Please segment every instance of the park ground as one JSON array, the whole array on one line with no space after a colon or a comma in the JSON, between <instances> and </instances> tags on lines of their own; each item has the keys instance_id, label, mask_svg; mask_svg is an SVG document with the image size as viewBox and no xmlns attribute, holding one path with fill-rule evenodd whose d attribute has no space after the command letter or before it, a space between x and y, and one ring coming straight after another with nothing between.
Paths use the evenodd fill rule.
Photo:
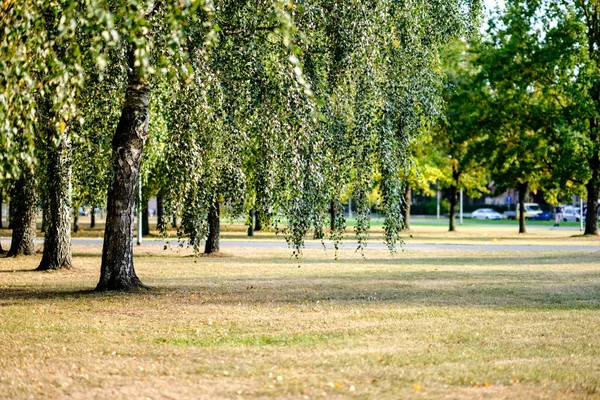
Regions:
<instances>
[{"instance_id":1,"label":"park ground","mask_svg":"<svg viewBox=\"0 0 600 400\"><path fill-rule=\"evenodd\" d=\"M0 398L145 399L178 399L355 398L359 399L550 398L583 399L600 398L600 239L579 237L578 231L545 228L533 229L525 236L514 234L514 227L464 227L454 235L435 225L415 226L405 250L393 255L383 249L367 249L363 257L350 248L340 251L336 262L333 250L307 249L298 261L287 248L225 246L219 257L194 257L190 250L145 244L134 249L137 274L154 289L132 293L93 293L98 278L101 244L74 244L74 269L57 272L33 272L41 256L0 260ZM421 249L410 244L515 244L511 250ZM224 227L224 242L245 239L241 227ZM252 240L273 241L277 237L271 233L262 233ZM538 250L553 245L563 250Z\"/></svg>"}]
</instances>

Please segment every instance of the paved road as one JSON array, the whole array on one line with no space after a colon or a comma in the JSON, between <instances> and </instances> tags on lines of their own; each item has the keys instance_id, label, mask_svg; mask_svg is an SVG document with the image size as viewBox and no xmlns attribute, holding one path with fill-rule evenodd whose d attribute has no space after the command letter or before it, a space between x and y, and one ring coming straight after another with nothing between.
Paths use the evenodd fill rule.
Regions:
<instances>
[{"instance_id":1,"label":"paved road","mask_svg":"<svg viewBox=\"0 0 600 400\"><path fill-rule=\"evenodd\" d=\"M457 220L457 226L470 227L513 227L518 230L518 221L503 221L498 223L481 221L475 221L468 219L466 219L461 226ZM563 230L576 231L580 231L579 225L565 225L564 223L559 227L555 229L552 225L553 221L542 225L532 224L528 220L527 229ZM447 226L449 222L448 219L442 219L438 220L413 218L411 221L411 225L420 226L434 226L438 225L443 226Z\"/></svg>"},{"instance_id":2,"label":"paved road","mask_svg":"<svg viewBox=\"0 0 600 400\"><path fill-rule=\"evenodd\" d=\"M413 244L409 243L404 246L407 250L450 250L473 251L581 251L600 252L600 246L584 245L526 245L504 244ZM286 241L273 241L255 240L239 241L221 240L221 247L262 248L288 248ZM72 243L79 244L90 245L103 243L101 238L74 238ZM149 239L145 239L142 246L164 246L166 242L162 240ZM323 248L320 242L310 241L306 243L306 248L312 249ZM386 249L385 244L379 243L369 243L367 249ZM356 249L356 244L349 241L340 246L345 249ZM332 243L326 243L328 248L333 248ZM177 241L170 241L171 245L176 246Z\"/></svg>"},{"instance_id":3,"label":"paved road","mask_svg":"<svg viewBox=\"0 0 600 400\"><path fill-rule=\"evenodd\" d=\"M559 251L590 252L600 252L600 245L532 245L510 244L427 244L421 243L417 244L409 243L402 246L408 250L422 250L463 251ZM244 241L238 240L221 240L221 247L256 248L288 248L287 244L284 240L279 241L251 240ZM103 238L72 238L73 244L86 245L102 245ZM167 242L163 240L151 239L144 239L143 246L164 246ZM305 247L309 249L319 249L323 247L320 242L308 241ZM386 245L382 243L369 243L366 249L387 249ZM348 241L340 245L340 248L354 250L356 247L356 243ZM6 250L10 245L10 238L2 238L2 245ZM171 246L177 246L177 241L173 240L169 242ZM332 243L326 243L327 248L333 248ZM43 240L38 240L38 243L42 244Z\"/></svg>"}]
</instances>

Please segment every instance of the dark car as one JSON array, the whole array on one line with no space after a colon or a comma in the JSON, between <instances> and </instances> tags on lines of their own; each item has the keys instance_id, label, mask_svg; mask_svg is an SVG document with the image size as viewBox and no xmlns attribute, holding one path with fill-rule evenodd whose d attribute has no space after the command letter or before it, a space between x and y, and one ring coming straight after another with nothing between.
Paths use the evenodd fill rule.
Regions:
<instances>
[{"instance_id":1,"label":"dark car","mask_svg":"<svg viewBox=\"0 0 600 400\"><path fill-rule=\"evenodd\" d=\"M534 216L528 219L534 220L550 221L553 217L553 213L548 211L545 211L541 213Z\"/></svg>"}]
</instances>

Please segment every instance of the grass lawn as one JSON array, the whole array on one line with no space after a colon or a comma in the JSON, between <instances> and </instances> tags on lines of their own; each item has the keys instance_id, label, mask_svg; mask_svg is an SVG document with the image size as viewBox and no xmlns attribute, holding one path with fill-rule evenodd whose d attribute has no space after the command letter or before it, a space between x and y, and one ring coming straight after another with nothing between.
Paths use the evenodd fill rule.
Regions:
<instances>
[{"instance_id":1,"label":"grass lawn","mask_svg":"<svg viewBox=\"0 0 600 400\"><path fill-rule=\"evenodd\" d=\"M337 262L330 251L306 250L299 267L288 250L227 248L225 256L192 258L187 251L163 251L154 246L136 248L136 268L143 281L155 288L149 292L123 293L91 293L97 281L101 247L74 246L74 270L50 273L32 272L40 257L0 260L0 398L147 399L292 398L600 398L600 272L597 252L439 252L408 250L393 257L386 251L367 250L366 261L352 251L342 251Z\"/></svg>"}]
</instances>

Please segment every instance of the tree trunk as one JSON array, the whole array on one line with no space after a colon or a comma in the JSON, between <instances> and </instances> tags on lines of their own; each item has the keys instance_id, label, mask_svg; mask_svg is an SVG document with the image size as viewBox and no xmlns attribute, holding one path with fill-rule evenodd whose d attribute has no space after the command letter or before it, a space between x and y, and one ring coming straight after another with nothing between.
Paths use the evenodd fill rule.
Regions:
<instances>
[{"instance_id":1,"label":"tree trunk","mask_svg":"<svg viewBox=\"0 0 600 400\"><path fill-rule=\"evenodd\" d=\"M172 227L175 228L177 227L177 217L174 215L173 215L171 223Z\"/></svg>"},{"instance_id":2,"label":"tree trunk","mask_svg":"<svg viewBox=\"0 0 600 400\"><path fill-rule=\"evenodd\" d=\"M58 146L52 143L54 133L54 129L49 129L48 135L46 171L45 210L46 214L46 226L43 255L37 270L54 270L72 267L71 248L71 223L70 219L71 205L71 176L70 147L67 137L64 133Z\"/></svg>"},{"instance_id":3,"label":"tree trunk","mask_svg":"<svg viewBox=\"0 0 600 400\"><path fill-rule=\"evenodd\" d=\"M449 200L450 204L449 217L449 231L454 232L456 231L456 211L458 200L458 186L460 177L460 173L454 165L452 171L452 183L449 189Z\"/></svg>"},{"instance_id":4,"label":"tree trunk","mask_svg":"<svg viewBox=\"0 0 600 400\"><path fill-rule=\"evenodd\" d=\"M517 188L519 192L519 212L518 210L519 218L519 233L526 233L525 211L524 207L526 194L528 186L528 183L518 183Z\"/></svg>"},{"instance_id":5,"label":"tree trunk","mask_svg":"<svg viewBox=\"0 0 600 400\"><path fill-rule=\"evenodd\" d=\"M261 217L260 219L261 213L259 212L255 212L255 220L254 231L261 231L262 229L262 222Z\"/></svg>"},{"instance_id":6,"label":"tree trunk","mask_svg":"<svg viewBox=\"0 0 600 400\"><path fill-rule=\"evenodd\" d=\"M2 208L3 202L3 189L4 188L0 187L0 229L4 228L3 227L3 206ZM5 252L2 247L1 240L0 242L0 254L4 254Z\"/></svg>"},{"instance_id":7,"label":"tree trunk","mask_svg":"<svg viewBox=\"0 0 600 400\"><path fill-rule=\"evenodd\" d=\"M248 230L247 232L248 236L254 236L254 224L255 212L253 208L249 210L250 224L249 222Z\"/></svg>"},{"instance_id":8,"label":"tree trunk","mask_svg":"<svg viewBox=\"0 0 600 400\"><path fill-rule=\"evenodd\" d=\"M598 171L593 171L592 178L586 185L588 197L587 202L587 209L584 235L599 235L598 226L598 197L599 188L596 182L598 181Z\"/></svg>"},{"instance_id":9,"label":"tree trunk","mask_svg":"<svg viewBox=\"0 0 600 400\"><path fill-rule=\"evenodd\" d=\"M76 233L79 231L78 216L79 218L79 210L77 206L74 210L73 221L73 232Z\"/></svg>"},{"instance_id":10,"label":"tree trunk","mask_svg":"<svg viewBox=\"0 0 600 400\"><path fill-rule=\"evenodd\" d=\"M46 200L42 194L42 198L41 205L42 215L41 232L44 233L46 232L47 218L49 212L48 208L48 204Z\"/></svg>"},{"instance_id":11,"label":"tree trunk","mask_svg":"<svg viewBox=\"0 0 600 400\"><path fill-rule=\"evenodd\" d=\"M137 73L134 65L135 57L135 46L130 46L128 53L129 68L128 83L121 115L112 142L112 177L108 192L107 214L103 246L100 280L95 290L130 290L140 287L145 287L135 273L133 261L133 236L134 218L133 211L135 203L137 185L144 147L148 131L148 110L150 87Z\"/></svg>"},{"instance_id":12,"label":"tree trunk","mask_svg":"<svg viewBox=\"0 0 600 400\"><path fill-rule=\"evenodd\" d=\"M91 207L90 216L90 229L91 229L95 228L96 224L96 220L95 217L96 215L95 210L95 206L93 206Z\"/></svg>"},{"instance_id":13,"label":"tree trunk","mask_svg":"<svg viewBox=\"0 0 600 400\"><path fill-rule=\"evenodd\" d=\"M336 204L335 200L331 200L330 205L330 210L329 208L330 214L330 229L332 233L335 230L336 226L335 220L336 218Z\"/></svg>"},{"instance_id":14,"label":"tree trunk","mask_svg":"<svg viewBox=\"0 0 600 400\"><path fill-rule=\"evenodd\" d=\"M456 232L456 220L455 215L456 217L457 194L457 186L454 184L452 184L449 189L449 200L450 204L449 217L449 232Z\"/></svg>"},{"instance_id":15,"label":"tree trunk","mask_svg":"<svg viewBox=\"0 0 600 400\"><path fill-rule=\"evenodd\" d=\"M220 229L219 208L219 204L218 200L214 200L213 206L209 209L208 216L208 226L209 230L205 245L205 254L210 254L215 253L220 251Z\"/></svg>"},{"instance_id":16,"label":"tree trunk","mask_svg":"<svg viewBox=\"0 0 600 400\"><path fill-rule=\"evenodd\" d=\"M11 199L8 205L8 229L13 229L13 225L14 207L14 201Z\"/></svg>"},{"instance_id":17,"label":"tree trunk","mask_svg":"<svg viewBox=\"0 0 600 400\"><path fill-rule=\"evenodd\" d=\"M163 197L162 190L160 190L157 195L157 229L159 232L163 230L165 228L164 211Z\"/></svg>"},{"instance_id":18,"label":"tree trunk","mask_svg":"<svg viewBox=\"0 0 600 400\"><path fill-rule=\"evenodd\" d=\"M0 229L4 228L3 227L3 206L2 208L3 202L3 190L1 186L0 189ZM1 251L1 246L0 249Z\"/></svg>"},{"instance_id":19,"label":"tree trunk","mask_svg":"<svg viewBox=\"0 0 600 400\"><path fill-rule=\"evenodd\" d=\"M594 152L588 160L588 164L593 175L586 185L587 193L588 196L587 203L586 224L584 234L587 235L598 235L598 202L600 186L600 156L597 148L592 150ZM592 118L590 121L590 135L593 143L598 147L598 124L596 118Z\"/></svg>"},{"instance_id":20,"label":"tree trunk","mask_svg":"<svg viewBox=\"0 0 600 400\"><path fill-rule=\"evenodd\" d=\"M409 230L410 230L410 219L411 197L411 188L408 182L406 182L404 190L404 205L402 211L402 215L404 223L404 229Z\"/></svg>"},{"instance_id":21,"label":"tree trunk","mask_svg":"<svg viewBox=\"0 0 600 400\"><path fill-rule=\"evenodd\" d=\"M147 237L150 233L149 224L149 210L146 201L142 210L142 235Z\"/></svg>"},{"instance_id":22,"label":"tree trunk","mask_svg":"<svg viewBox=\"0 0 600 400\"><path fill-rule=\"evenodd\" d=\"M36 218L37 214L36 205L37 200L36 195L37 183L34 173L25 167L24 167L21 175L14 184L11 196L12 214L12 222L13 228L11 246L6 257L15 257L21 255L33 255L36 251L35 245L36 231Z\"/></svg>"}]
</instances>

